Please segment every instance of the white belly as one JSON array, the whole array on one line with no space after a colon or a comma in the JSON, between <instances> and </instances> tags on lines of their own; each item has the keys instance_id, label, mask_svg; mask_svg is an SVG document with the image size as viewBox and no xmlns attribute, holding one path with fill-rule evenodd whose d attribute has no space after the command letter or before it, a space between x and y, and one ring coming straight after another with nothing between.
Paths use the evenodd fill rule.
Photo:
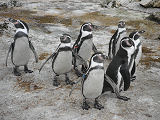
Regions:
<instances>
[{"instance_id":1,"label":"white belly","mask_svg":"<svg viewBox=\"0 0 160 120\"><path fill-rule=\"evenodd\" d=\"M78 55L82 57L85 61L88 61L88 58L89 60L92 54L92 50L93 44L92 39L87 39L89 40L85 40L82 44L78 53ZM78 59L77 61L77 65L81 65L82 64Z\"/></svg>"},{"instance_id":2,"label":"white belly","mask_svg":"<svg viewBox=\"0 0 160 120\"><path fill-rule=\"evenodd\" d=\"M139 50L135 59L136 67L141 59L142 53L142 45L140 45L139 48Z\"/></svg>"},{"instance_id":3,"label":"white belly","mask_svg":"<svg viewBox=\"0 0 160 120\"><path fill-rule=\"evenodd\" d=\"M132 59L134 60L130 60L131 64L129 70L130 74L132 69L133 68L134 62L135 61L133 57ZM131 58L130 57L130 59L131 59Z\"/></svg>"},{"instance_id":4,"label":"white belly","mask_svg":"<svg viewBox=\"0 0 160 120\"><path fill-rule=\"evenodd\" d=\"M104 70L102 69L98 69L96 70L92 70L89 74L89 75L85 81L84 80L83 89L83 95L87 98L96 98L101 95L103 87L104 77Z\"/></svg>"},{"instance_id":5,"label":"white belly","mask_svg":"<svg viewBox=\"0 0 160 120\"><path fill-rule=\"evenodd\" d=\"M27 65L29 61L30 57L30 52L31 52L28 41L28 38L24 37L20 38L16 39L16 40L13 53L13 62L16 66L20 66Z\"/></svg>"},{"instance_id":6,"label":"white belly","mask_svg":"<svg viewBox=\"0 0 160 120\"><path fill-rule=\"evenodd\" d=\"M120 72L120 66L118 70L117 81L117 87L119 92L121 86L120 85L122 80L122 76ZM123 87L123 86L122 85L122 87Z\"/></svg>"},{"instance_id":7,"label":"white belly","mask_svg":"<svg viewBox=\"0 0 160 120\"><path fill-rule=\"evenodd\" d=\"M72 67L72 52L70 51L62 51L64 52L59 52L59 53L56 58L54 62L53 67L54 72L60 75L61 74L63 74L71 71Z\"/></svg>"}]
</instances>

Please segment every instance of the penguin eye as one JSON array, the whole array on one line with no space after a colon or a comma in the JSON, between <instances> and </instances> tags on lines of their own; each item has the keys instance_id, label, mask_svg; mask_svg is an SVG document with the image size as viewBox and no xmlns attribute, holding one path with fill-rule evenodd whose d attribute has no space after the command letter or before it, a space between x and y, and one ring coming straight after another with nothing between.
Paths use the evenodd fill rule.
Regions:
<instances>
[{"instance_id":1,"label":"penguin eye","mask_svg":"<svg viewBox=\"0 0 160 120\"><path fill-rule=\"evenodd\" d=\"M92 30L89 24L88 24L83 27L83 31L89 31L90 32Z\"/></svg>"},{"instance_id":2,"label":"penguin eye","mask_svg":"<svg viewBox=\"0 0 160 120\"><path fill-rule=\"evenodd\" d=\"M135 35L134 38L134 40L137 40L140 36L139 35Z\"/></svg>"}]
</instances>

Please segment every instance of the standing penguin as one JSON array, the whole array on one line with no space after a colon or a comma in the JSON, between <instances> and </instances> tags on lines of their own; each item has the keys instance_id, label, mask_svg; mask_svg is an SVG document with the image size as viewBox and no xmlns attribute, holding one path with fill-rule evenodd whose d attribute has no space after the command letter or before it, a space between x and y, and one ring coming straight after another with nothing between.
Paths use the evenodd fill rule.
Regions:
<instances>
[{"instance_id":1,"label":"standing penguin","mask_svg":"<svg viewBox=\"0 0 160 120\"><path fill-rule=\"evenodd\" d=\"M116 54L119 49L120 45L120 42L123 37L126 37L126 33L125 22L124 21L120 21L118 25L118 28L114 34L111 38L110 42L109 43L109 50L108 55L109 59L113 59L113 58Z\"/></svg>"},{"instance_id":2,"label":"standing penguin","mask_svg":"<svg viewBox=\"0 0 160 120\"><path fill-rule=\"evenodd\" d=\"M81 62L84 62L81 57L80 57L72 52L71 41L71 36L67 34L63 34L60 38L60 42L61 42L55 52L44 62L39 71L41 71L41 70L47 61L52 58L53 59L52 64L52 68L54 73L56 74L53 81L53 85L56 86L60 85L61 84L57 81L57 77L62 74L65 74L66 81L65 79L66 84L70 84L72 85L75 83L71 81L70 81L67 74L71 71L72 67L72 62L73 56L71 55L74 55L75 59L77 58L81 60Z\"/></svg>"},{"instance_id":3,"label":"standing penguin","mask_svg":"<svg viewBox=\"0 0 160 120\"><path fill-rule=\"evenodd\" d=\"M89 23L85 23L81 26L80 31L80 33L77 40L76 41L73 46L73 51L83 58L86 62L87 62L89 58L90 58L92 54L92 49L95 52L97 52L97 50L93 42L93 36L92 34L93 24ZM77 67L79 66L77 65L82 65L81 71L84 72L85 72L86 69L84 65L80 64L82 63L80 62L75 59L73 61L74 68L76 72L76 73L79 77L81 75L80 72L79 72Z\"/></svg>"},{"instance_id":4,"label":"standing penguin","mask_svg":"<svg viewBox=\"0 0 160 120\"><path fill-rule=\"evenodd\" d=\"M84 98L83 105L82 104L82 109L88 110L91 107L87 104L86 99L95 99L95 102L94 107L97 109L102 110L100 109L105 108L100 104L99 104L97 100L100 95L102 94L104 79L104 66L103 64L105 57L102 53L98 52L94 54L93 54L90 60L89 67L86 73L86 74L83 75L82 86L82 94Z\"/></svg>"},{"instance_id":5,"label":"standing penguin","mask_svg":"<svg viewBox=\"0 0 160 120\"><path fill-rule=\"evenodd\" d=\"M116 55L111 62L108 67L106 71L106 75L108 75L116 84L119 92L120 90L121 92L121 88L122 86L124 87L123 90L126 91L130 86L130 82L131 76L129 70L129 65L132 53L133 54L135 50L135 49L133 41L128 37L124 37L121 41L119 50L118 51ZM109 90L107 89L111 87L109 86L107 81L104 81L103 93L104 92Z\"/></svg>"},{"instance_id":6,"label":"standing penguin","mask_svg":"<svg viewBox=\"0 0 160 120\"><path fill-rule=\"evenodd\" d=\"M130 69L131 77L132 77L131 81L135 80L136 78L135 74L134 76L136 70L136 66L137 66L141 58L142 54L142 44L140 38L140 34L144 33L146 31L143 30L141 31L132 32L129 36L134 43L135 45L135 51L133 55L131 56Z\"/></svg>"},{"instance_id":7,"label":"standing penguin","mask_svg":"<svg viewBox=\"0 0 160 120\"><path fill-rule=\"evenodd\" d=\"M7 62L10 51L11 53L11 60L14 66L15 66L14 68L14 72L13 70L14 75L19 76L22 74L19 72L18 71L18 67L20 66L24 66L24 71L27 73L32 73L33 71L28 69L27 65L29 61L30 57L30 55L31 49L34 54L36 62L38 62L38 58L34 48L30 40L29 39L28 35L29 31L29 27L28 26L24 21L12 19L10 17L9 21L13 23L17 30L16 29L16 33L14 37L14 42L10 45L8 53L6 59L6 65L7 67Z\"/></svg>"}]
</instances>

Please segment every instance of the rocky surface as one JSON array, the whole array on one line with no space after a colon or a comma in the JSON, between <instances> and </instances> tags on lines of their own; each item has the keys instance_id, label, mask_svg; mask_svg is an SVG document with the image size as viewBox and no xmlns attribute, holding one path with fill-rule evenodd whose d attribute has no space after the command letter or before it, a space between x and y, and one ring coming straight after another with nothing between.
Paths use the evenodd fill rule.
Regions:
<instances>
[{"instance_id":1,"label":"rocky surface","mask_svg":"<svg viewBox=\"0 0 160 120\"><path fill-rule=\"evenodd\" d=\"M157 12L152 14L147 18L154 21L155 21L160 24L160 12Z\"/></svg>"},{"instance_id":2,"label":"rocky surface","mask_svg":"<svg viewBox=\"0 0 160 120\"><path fill-rule=\"evenodd\" d=\"M160 25L155 22L144 19L149 16L148 12L153 13L158 9L152 9L145 12L145 8L138 6L139 2L130 2L124 0L122 6L118 8L101 8L99 1L95 0L38 0L27 0L22 2L23 7L8 8L0 11L0 22L3 26L5 19L11 17L17 19L21 19L27 22L30 28L29 36L39 56L39 62L35 63L33 55L28 65L30 69L34 70L34 73L26 74L22 71L24 67L20 68L23 76L17 77L12 74L12 65L10 59L7 68L5 65L5 58L10 44L13 40L13 36L15 32L12 24L7 24L8 28L3 30L3 32L0 36L0 51L1 55L0 60L0 120L80 120L84 119L89 120L97 119L106 120L159 120L160 116L160 85L159 81L160 77L160 43L158 39L160 32ZM109 40L117 28L117 23L121 20L125 20L128 34L133 31L138 30L145 30L146 32L142 35L143 54L141 62L137 68L137 73L136 71L137 79L131 85L128 91L122 92L121 94L131 98L131 100L126 102L117 99L113 93L107 93L99 98L100 102L104 105L104 109L100 111L93 108L88 111L82 110L81 105L82 99L80 83L78 86L70 97L68 96L72 86L65 85L64 76L60 76L61 85L58 87L52 87L52 80L54 75L51 68L51 60L46 64L40 74L38 70L42 64L57 47L59 43L59 36L64 33L69 33L72 37L72 45L77 38L81 24L87 21L89 21L98 26L93 32L93 39L98 49L107 55ZM77 77L72 70L69 75L70 79L77 82ZM106 61L105 68L106 68L110 61ZM89 103L93 106L93 100ZM135 6L133 10L129 9ZM1 3L5 1L0 0Z\"/></svg>"},{"instance_id":3,"label":"rocky surface","mask_svg":"<svg viewBox=\"0 0 160 120\"><path fill-rule=\"evenodd\" d=\"M146 8L160 8L160 1L158 0L146 0L142 2L141 1L140 5Z\"/></svg>"}]
</instances>

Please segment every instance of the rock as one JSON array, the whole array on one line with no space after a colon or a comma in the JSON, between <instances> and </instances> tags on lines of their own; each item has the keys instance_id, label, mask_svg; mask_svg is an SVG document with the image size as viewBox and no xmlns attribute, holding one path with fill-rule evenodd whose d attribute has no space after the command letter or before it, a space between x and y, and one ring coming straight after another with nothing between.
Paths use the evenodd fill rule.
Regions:
<instances>
[{"instance_id":1,"label":"rock","mask_svg":"<svg viewBox=\"0 0 160 120\"><path fill-rule=\"evenodd\" d=\"M7 3L0 3L0 10L3 9L7 8L8 7Z\"/></svg>"},{"instance_id":2,"label":"rock","mask_svg":"<svg viewBox=\"0 0 160 120\"><path fill-rule=\"evenodd\" d=\"M100 3L101 7L110 8L117 8L121 6L120 2L119 2L115 0L104 0Z\"/></svg>"},{"instance_id":3,"label":"rock","mask_svg":"<svg viewBox=\"0 0 160 120\"><path fill-rule=\"evenodd\" d=\"M8 27L8 23L4 22L2 23L0 23L0 33L2 30L3 32L5 28L7 31Z\"/></svg>"},{"instance_id":4,"label":"rock","mask_svg":"<svg viewBox=\"0 0 160 120\"><path fill-rule=\"evenodd\" d=\"M156 22L160 24L160 12L158 12L151 14L148 18L147 16L148 19Z\"/></svg>"},{"instance_id":5,"label":"rock","mask_svg":"<svg viewBox=\"0 0 160 120\"><path fill-rule=\"evenodd\" d=\"M14 7L18 7L22 6L22 3L17 0L11 0L8 2L8 6Z\"/></svg>"},{"instance_id":6,"label":"rock","mask_svg":"<svg viewBox=\"0 0 160 120\"><path fill-rule=\"evenodd\" d=\"M22 3L17 0L11 0L8 2L4 3L0 3L0 10L13 7L18 7L22 6Z\"/></svg>"},{"instance_id":7,"label":"rock","mask_svg":"<svg viewBox=\"0 0 160 120\"><path fill-rule=\"evenodd\" d=\"M142 7L149 8L160 8L160 0L143 0L140 4Z\"/></svg>"}]
</instances>

